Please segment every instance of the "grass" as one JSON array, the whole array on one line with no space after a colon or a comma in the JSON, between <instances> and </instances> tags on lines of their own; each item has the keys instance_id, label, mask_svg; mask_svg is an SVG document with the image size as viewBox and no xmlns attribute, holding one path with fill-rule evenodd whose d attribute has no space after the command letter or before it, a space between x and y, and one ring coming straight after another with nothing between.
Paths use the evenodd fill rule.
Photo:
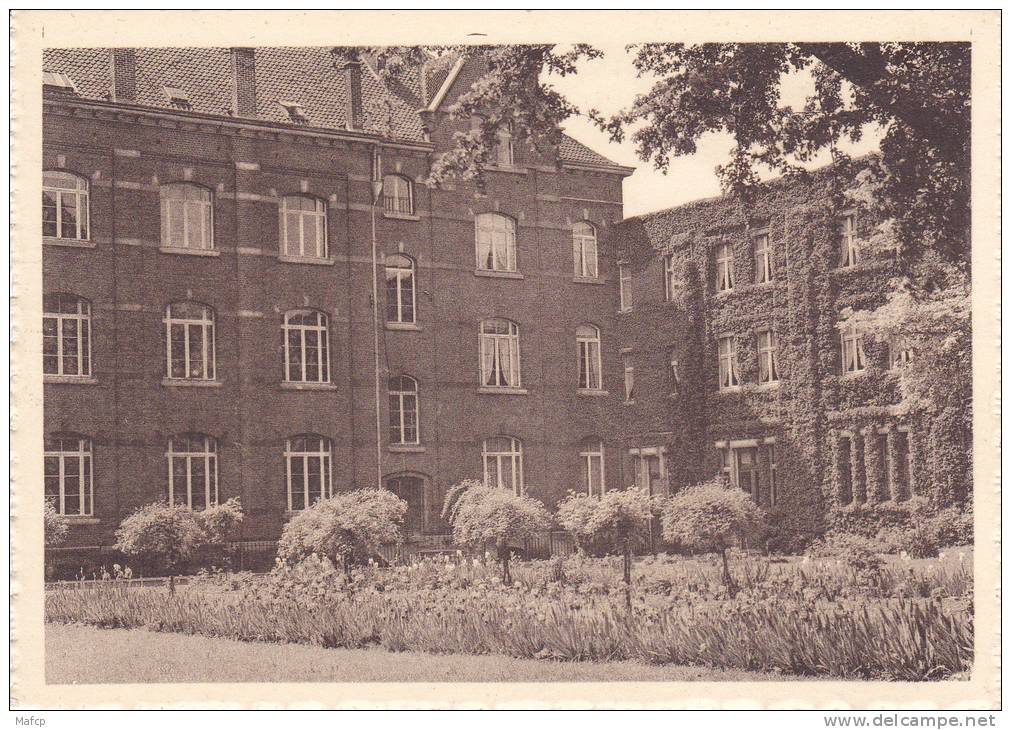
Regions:
<instances>
[{"instance_id":1,"label":"grass","mask_svg":"<svg viewBox=\"0 0 1011 730\"><path fill-rule=\"evenodd\" d=\"M273 644L125 629L100 629L79 625L47 624L45 631L46 683L54 684L190 682L549 682L638 681L756 681L785 679L777 674L666 665L656 666L631 661L613 662L568 662L522 659L502 656L434 655L415 652L392 653L378 649L334 649L292 644Z\"/></svg>"}]
</instances>

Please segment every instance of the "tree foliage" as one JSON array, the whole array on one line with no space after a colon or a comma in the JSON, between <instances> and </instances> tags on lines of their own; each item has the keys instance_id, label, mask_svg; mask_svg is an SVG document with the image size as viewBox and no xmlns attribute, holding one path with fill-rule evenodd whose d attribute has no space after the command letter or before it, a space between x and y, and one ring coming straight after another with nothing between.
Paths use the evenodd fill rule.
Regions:
<instances>
[{"instance_id":1,"label":"tree foliage","mask_svg":"<svg viewBox=\"0 0 1011 730\"><path fill-rule=\"evenodd\" d=\"M197 512L184 505L170 505L160 502L143 506L124 519L117 530L115 547L126 555L135 559L145 568L173 574L196 556L201 548L221 545L231 538L243 518L239 498L233 498L224 503Z\"/></svg>"},{"instance_id":2,"label":"tree foliage","mask_svg":"<svg viewBox=\"0 0 1011 730\"><path fill-rule=\"evenodd\" d=\"M648 536L653 515L653 499L641 488L630 488L625 490L610 490L599 496L572 493L559 504L556 517L559 523L574 536L582 549L594 544L602 544L621 551L625 560L624 570L626 583L630 581L632 542Z\"/></svg>"},{"instance_id":3,"label":"tree foliage","mask_svg":"<svg viewBox=\"0 0 1011 730\"><path fill-rule=\"evenodd\" d=\"M475 480L465 480L447 492L443 516L452 526L454 542L475 549L493 549L503 566L503 580L507 585L510 581L508 562L512 551L534 536L551 528L550 516L542 503L530 497L517 495L503 488L491 487Z\"/></svg>"},{"instance_id":4,"label":"tree foliage","mask_svg":"<svg viewBox=\"0 0 1011 730\"><path fill-rule=\"evenodd\" d=\"M334 564L341 563L349 575L353 565L366 563L384 544L399 543L402 538L399 527L407 511L407 503L386 489L362 489L341 493L316 503L293 517L284 527L278 543L278 558L294 564L311 555L329 558Z\"/></svg>"},{"instance_id":5,"label":"tree foliage","mask_svg":"<svg viewBox=\"0 0 1011 730\"><path fill-rule=\"evenodd\" d=\"M44 541L45 547L55 547L61 545L66 539L69 530L69 526L66 519L58 513L55 507L51 501L47 499L44 504Z\"/></svg>"},{"instance_id":6,"label":"tree foliage","mask_svg":"<svg viewBox=\"0 0 1011 730\"><path fill-rule=\"evenodd\" d=\"M723 483L723 479L718 478L691 487L675 495L669 502L662 518L663 535L666 540L697 551L718 552L722 555L725 581L729 590L734 590L727 560L727 550L738 545L743 541L760 537L765 532L765 515L746 492Z\"/></svg>"}]
</instances>

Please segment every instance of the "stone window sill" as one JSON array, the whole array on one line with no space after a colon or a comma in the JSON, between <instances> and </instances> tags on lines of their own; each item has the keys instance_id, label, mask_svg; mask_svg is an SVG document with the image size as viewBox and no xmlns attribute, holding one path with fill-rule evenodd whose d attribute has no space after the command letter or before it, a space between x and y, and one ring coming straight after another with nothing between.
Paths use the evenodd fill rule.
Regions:
<instances>
[{"instance_id":1,"label":"stone window sill","mask_svg":"<svg viewBox=\"0 0 1011 730\"><path fill-rule=\"evenodd\" d=\"M867 371L866 367L865 369L853 372L842 373L838 376L840 380L849 380L859 378L863 376Z\"/></svg>"},{"instance_id":2,"label":"stone window sill","mask_svg":"<svg viewBox=\"0 0 1011 730\"><path fill-rule=\"evenodd\" d=\"M598 277L582 277L576 276L571 280L575 283L581 284L600 285L604 285L607 283L605 280Z\"/></svg>"},{"instance_id":3,"label":"stone window sill","mask_svg":"<svg viewBox=\"0 0 1011 730\"><path fill-rule=\"evenodd\" d=\"M727 387L718 388L717 393L718 395L733 394L737 394L742 392L742 388L740 385Z\"/></svg>"},{"instance_id":4,"label":"stone window sill","mask_svg":"<svg viewBox=\"0 0 1011 730\"><path fill-rule=\"evenodd\" d=\"M43 244L47 245L72 248L77 248L92 249L96 247L96 243L90 240L74 239L67 239L52 237L43 237Z\"/></svg>"},{"instance_id":5,"label":"stone window sill","mask_svg":"<svg viewBox=\"0 0 1011 730\"><path fill-rule=\"evenodd\" d=\"M49 374L45 374L43 382L47 384L63 384L86 385L96 385L98 382L94 376L76 376Z\"/></svg>"},{"instance_id":6,"label":"stone window sill","mask_svg":"<svg viewBox=\"0 0 1011 730\"><path fill-rule=\"evenodd\" d=\"M524 395L528 394L528 390L524 388L500 387L482 386L476 391L480 394L511 395Z\"/></svg>"},{"instance_id":7,"label":"stone window sill","mask_svg":"<svg viewBox=\"0 0 1011 730\"><path fill-rule=\"evenodd\" d=\"M168 246L159 246L159 251L166 254L195 256L206 257L220 257L220 251L213 249L196 249Z\"/></svg>"},{"instance_id":8,"label":"stone window sill","mask_svg":"<svg viewBox=\"0 0 1011 730\"><path fill-rule=\"evenodd\" d=\"M383 218L395 220L414 221L419 221L421 217L415 214L400 213L388 211L383 211Z\"/></svg>"},{"instance_id":9,"label":"stone window sill","mask_svg":"<svg viewBox=\"0 0 1011 730\"><path fill-rule=\"evenodd\" d=\"M618 312L619 315L623 315L628 314L633 312L633 307L629 307L624 309L619 309Z\"/></svg>"},{"instance_id":10,"label":"stone window sill","mask_svg":"<svg viewBox=\"0 0 1011 730\"><path fill-rule=\"evenodd\" d=\"M780 386L780 380L770 382L757 384L754 388L758 392L764 391L777 390Z\"/></svg>"},{"instance_id":11,"label":"stone window sill","mask_svg":"<svg viewBox=\"0 0 1011 730\"><path fill-rule=\"evenodd\" d=\"M473 273L477 276L493 278L518 279L524 279L524 276L520 273L516 271L501 271L480 269L476 269Z\"/></svg>"},{"instance_id":12,"label":"stone window sill","mask_svg":"<svg viewBox=\"0 0 1011 730\"><path fill-rule=\"evenodd\" d=\"M331 258L323 259L311 257L303 257L283 255L278 255L278 261L284 263L323 266L332 266L335 264L335 260Z\"/></svg>"},{"instance_id":13,"label":"stone window sill","mask_svg":"<svg viewBox=\"0 0 1011 730\"><path fill-rule=\"evenodd\" d=\"M333 391L339 388L332 383L314 382L295 382L285 381L280 384L281 390L298 391Z\"/></svg>"},{"instance_id":14,"label":"stone window sill","mask_svg":"<svg viewBox=\"0 0 1011 730\"><path fill-rule=\"evenodd\" d=\"M223 386L223 381L219 380L206 380L192 379L170 378L162 378L161 385L168 387L188 387L211 388L217 388Z\"/></svg>"},{"instance_id":15,"label":"stone window sill","mask_svg":"<svg viewBox=\"0 0 1011 730\"><path fill-rule=\"evenodd\" d=\"M92 516L80 515L64 515L63 518L71 525L92 525L100 523L100 519Z\"/></svg>"},{"instance_id":16,"label":"stone window sill","mask_svg":"<svg viewBox=\"0 0 1011 730\"><path fill-rule=\"evenodd\" d=\"M392 453L422 453L426 452L426 447L418 444L389 444L386 449Z\"/></svg>"},{"instance_id":17,"label":"stone window sill","mask_svg":"<svg viewBox=\"0 0 1011 730\"><path fill-rule=\"evenodd\" d=\"M418 332L423 331L421 327L415 323L401 322L385 322L385 329L393 331L403 331Z\"/></svg>"},{"instance_id":18,"label":"stone window sill","mask_svg":"<svg viewBox=\"0 0 1011 730\"><path fill-rule=\"evenodd\" d=\"M577 389L577 395L585 397L605 397L609 395L608 391L600 389Z\"/></svg>"}]
</instances>

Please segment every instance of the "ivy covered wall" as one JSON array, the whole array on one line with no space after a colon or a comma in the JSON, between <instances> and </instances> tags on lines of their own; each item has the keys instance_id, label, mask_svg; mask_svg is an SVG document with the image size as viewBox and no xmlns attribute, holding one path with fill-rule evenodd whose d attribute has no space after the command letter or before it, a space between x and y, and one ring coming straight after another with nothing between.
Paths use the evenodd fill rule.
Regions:
<instances>
[{"instance_id":1,"label":"ivy covered wall","mask_svg":"<svg viewBox=\"0 0 1011 730\"><path fill-rule=\"evenodd\" d=\"M622 222L613 240L615 257L631 270L632 310L617 315L619 346L635 365L635 403L614 403L614 433L622 434L628 448L663 445L671 491L710 477L721 469L720 445L757 444L757 498L767 508L784 547L824 531L829 525L893 519L908 512L909 497L920 495L938 507L960 502L966 494L967 462L933 458L931 454L951 452L951 430L938 437L931 420L903 406L897 372L889 368L888 346L864 337L865 368L859 373L843 373L839 323L844 309L871 310L884 303L894 272L892 260L865 256L854 266L842 269L840 221L849 210L844 194L859 168L859 163L840 163L799 179L781 179L769 183L747 207L733 198L706 199ZM759 384L759 331L776 333L779 383ZM734 339L740 387L719 390L719 338ZM755 235L768 233L773 265L773 281L756 283ZM716 249L728 243L733 251L733 288L718 292ZM857 234L865 237L875 222L857 210ZM671 256L673 296L665 299L666 256ZM679 379L675 394L669 384L670 359L676 360ZM769 461L775 456L775 478ZM626 481L634 471L625 466Z\"/></svg>"}]
</instances>

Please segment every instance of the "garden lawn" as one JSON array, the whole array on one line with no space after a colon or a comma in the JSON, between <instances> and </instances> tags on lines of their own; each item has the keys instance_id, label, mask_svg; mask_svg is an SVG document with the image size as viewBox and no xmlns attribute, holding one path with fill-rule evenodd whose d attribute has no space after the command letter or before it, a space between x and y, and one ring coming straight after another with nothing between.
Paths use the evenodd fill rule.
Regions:
<instances>
[{"instance_id":1,"label":"garden lawn","mask_svg":"<svg viewBox=\"0 0 1011 730\"><path fill-rule=\"evenodd\" d=\"M65 684L183 682L433 682L645 681L751 681L797 679L776 674L665 665L653 666L629 661L604 663L533 660L496 656L435 655L412 652L393 653L380 649L330 649L303 645L244 642L199 636L153 632L141 629L101 629L78 625L46 624L45 631L46 683Z\"/></svg>"}]
</instances>

